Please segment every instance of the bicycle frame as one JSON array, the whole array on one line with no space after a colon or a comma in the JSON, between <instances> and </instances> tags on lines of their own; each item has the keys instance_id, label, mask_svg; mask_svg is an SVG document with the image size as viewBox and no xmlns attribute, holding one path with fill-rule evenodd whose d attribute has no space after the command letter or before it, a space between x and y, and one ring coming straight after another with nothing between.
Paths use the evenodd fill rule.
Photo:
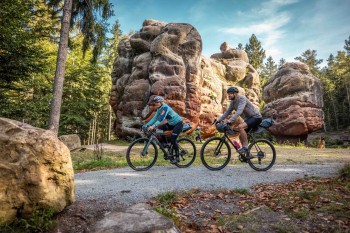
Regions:
<instances>
[{"instance_id":1,"label":"bicycle frame","mask_svg":"<svg viewBox=\"0 0 350 233\"><path fill-rule=\"evenodd\" d=\"M233 148L237 151L240 148L237 148L233 142L229 137L227 133L227 129L226 131L225 129L224 134L222 137L222 141L226 140L227 141L231 144ZM252 143L253 141L254 143L255 139L251 132L251 129L248 133L247 131L247 136L248 142ZM222 143L216 148L220 150L222 145ZM236 132L238 131L233 130Z\"/></svg>"},{"instance_id":2,"label":"bicycle frame","mask_svg":"<svg viewBox=\"0 0 350 233\"><path fill-rule=\"evenodd\" d=\"M148 148L152 141L155 141L156 143L162 151L164 154L164 155L168 156L168 151L167 153L165 146L164 148L161 142L160 144L160 142L156 136L156 133L155 132L151 132L152 135L150 136L148 141L141 153L142 156L145 156L147 154Z\"/></svg>"}]
</instances>

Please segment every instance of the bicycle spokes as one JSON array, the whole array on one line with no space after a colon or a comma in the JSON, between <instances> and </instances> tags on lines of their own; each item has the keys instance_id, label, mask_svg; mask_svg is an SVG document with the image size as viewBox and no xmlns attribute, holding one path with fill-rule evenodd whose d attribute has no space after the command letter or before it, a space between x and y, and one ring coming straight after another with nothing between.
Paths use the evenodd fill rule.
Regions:
<instances>
[{"instance_id":1,"label":"bicycle spokes","mask_svg":"<svg viewBox=\"0 0 350 233\"><path fill-rule=\"evenodd\" d=\"M206 141L203 146L201 150L201 159L204 166L211 170L219 170L223 168L229 163L231 155L231 151L230 147L227 142L223 139L219 137L215 137Z\"/></svg>"},{"instance_id":2,"label":"bicycle spokes","mask_svg":"<svg viewBox=\"0 0 350 233\"><path fill-rule=\"evenodd\" d=\"M177 141L179 147L179 151L178 153L180 161L175 164L177 166L181 168L187 167L191 165L194 162L196 154L196 149L194 143L190 140L186 138L182 138ZM173 154L174 156L176 155L174 154Z\"/></svg>"},{"instance_id":3,"label":"bicycle spokes","mask_svg":"<svg viewBox=\"0 0 350 233\"><path fill-rule=\"evenodd\" d=\"M155 164L157 157L157 149L155 144L148 139L146 138L142 138L135 140L129 147L126 156L129 166L135 170L146 170L153 166Z\"/></svg>"},{"instance_id":4,"label":"bicycle spokes","mask_svg":"<svg viewBox=\"0 0 350 233\"><path fill-rule=\"evenodd\" d=\"M250 145L248 154L249 158L247 161L252 168L258 171L265 171L271 168L275 162L276 156L275 148L273 147L272 143L267 140L261 139L255 141Z\"/></svg>"}]
</instances>

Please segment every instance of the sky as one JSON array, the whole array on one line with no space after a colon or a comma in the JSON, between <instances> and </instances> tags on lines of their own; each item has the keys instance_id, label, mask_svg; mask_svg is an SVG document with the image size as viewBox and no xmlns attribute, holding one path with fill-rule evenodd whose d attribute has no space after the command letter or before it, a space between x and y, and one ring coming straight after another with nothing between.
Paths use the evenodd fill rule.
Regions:
<instances>
[{"instance_id":1,"label":"sky","mask_svg":"<svg viewBox=\"0 0 350 233\"><path fill-rule=\"evenodd\" d=\"M171 0L109 0L114 6L115 15L111 20L111 24L118 20L124 34L141 29L143 21L147 19L153 19L165 22L189 23L197 29L201 36L203 45L202 55L209 57L213 54L220 52L220 45L226 41L232 48L236 48L240 42L244 46L248 43L252 33L256 35L266 53L266 57L271 56L277 64L282 57L288 62L295 61L294 59L308 49L317 50L317 59L324 59L324 66L330 54L336 55L338 51L344 50L345 40L349 40L350 32L350 0Z\"/></svg>"}]
</instances>

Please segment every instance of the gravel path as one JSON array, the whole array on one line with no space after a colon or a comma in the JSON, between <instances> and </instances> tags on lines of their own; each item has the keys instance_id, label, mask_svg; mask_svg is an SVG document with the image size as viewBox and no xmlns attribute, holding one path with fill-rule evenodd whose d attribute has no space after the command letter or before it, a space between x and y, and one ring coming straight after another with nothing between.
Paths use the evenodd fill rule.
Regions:
<instances>
[{"instance_id":1,"label":"gravel path","mask_svg":"<svg viewBox=\"0 0 350 233\"><path fill-rule=\"evenodd\" d=\"M76 200L102 200L113 203L118 203L127 206L137 203L143 202L161 193L169 191L181 191L190 190L196 188L207 190L212 190L224 188L230 189L243 188L249 189L252 185L260 183L268 183L285 182L308 176L325 177L335 176L342 164L335 164L309 165L276 165L267 172L256 172L247 165L243 165L231 167L227 167L220 171L211 171L201 166L195 166L183 169L175 167L154 167L147 171L141 172L134 171L130 168L125 168L81 173L75 174Z\"/></svg>"}]
</instances>

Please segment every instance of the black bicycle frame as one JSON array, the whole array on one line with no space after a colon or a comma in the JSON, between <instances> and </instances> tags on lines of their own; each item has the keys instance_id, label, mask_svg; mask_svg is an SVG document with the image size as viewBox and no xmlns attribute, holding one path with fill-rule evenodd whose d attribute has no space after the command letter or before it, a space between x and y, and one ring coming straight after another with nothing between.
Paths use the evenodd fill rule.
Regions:
<instances>
[{"instance_id":1,"label":"black bicycle frame","mask_svg":"<svg viewBox=\"0 0 350 233\"><path fill-rule=\"evenodd\" d=\"M159 147L163 152L166 155L168 155L168 153L160 142L156 136L154 132L152 132L152 134L147 143L142 152L141 151L142 156L145 156L147 154L148 148L152 141L154 140Z\"/></svg>"}]
</instances>

